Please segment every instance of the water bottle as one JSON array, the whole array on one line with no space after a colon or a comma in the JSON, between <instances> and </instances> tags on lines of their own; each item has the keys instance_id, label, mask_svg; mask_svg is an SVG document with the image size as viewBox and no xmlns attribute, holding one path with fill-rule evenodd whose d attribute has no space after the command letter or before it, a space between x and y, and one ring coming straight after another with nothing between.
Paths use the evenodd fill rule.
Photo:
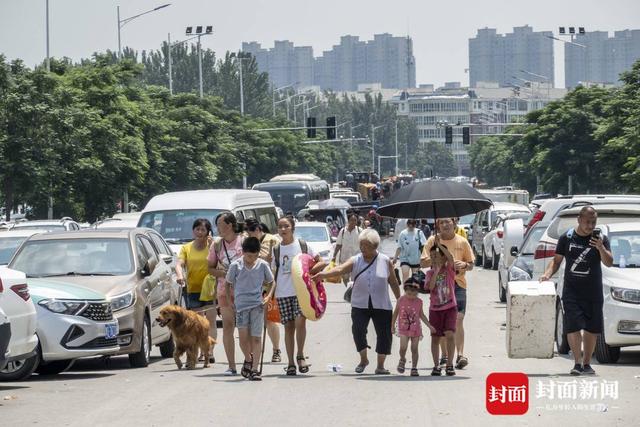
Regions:
<instances>
[{"instance_id":1,"label":"water bottle","mask_svg":"<svg viewBox=\"0 0 640 427\"><path fill-rule=\"evenodd\" d=\"M625 255L620 255L619 262L619 267L622 268L626 268L626 260L624 256Z\"/></svg>"},{"instance_id":2,"label":"water bottle","mask_svg":"<svg viewBox=\"0 0 640 427\"><path fill-rule=\"evenodd\" d=\"M336 373L340 373L342 370L342 366L339 364L328 364L327 367L328 371Z\"/></svg>"}]
</instances>

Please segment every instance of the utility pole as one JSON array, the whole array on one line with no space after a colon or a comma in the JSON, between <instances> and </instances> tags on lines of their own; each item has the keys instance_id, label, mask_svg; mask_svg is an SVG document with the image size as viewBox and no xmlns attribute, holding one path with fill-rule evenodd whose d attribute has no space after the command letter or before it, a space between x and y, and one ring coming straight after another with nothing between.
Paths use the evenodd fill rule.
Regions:
<instances>
[{"instance_id":1,"label":"utility pole","mask_svg":"<svg viewBox=\"0 0 640 427\"><path fill-rule=\"evenodd\" d=\"M172 72L172 68L171 47L171 37L169 32L168 35L168 42L167 46L168 56L168 65L169 81L169 85L170 95L173 95L173 89Z\"/></svg>"},{"instance_id":2,"label":"utility pole","mask_svg":"<svg viewBox=\"0 0 640 427\"><path fill-rule=\"evenodd\" d=\"M239 64L239 68L240 90L240 111L241 115L244 115L244 104L243 83L243 67L242 62L243 58L239 55L238 56Z\"/></svg>"},{"instance_id":3,"label":"utility pole","mask_svg":"<svg viewBox=\"0 0 640 427\"><path fill-rule=\"evenodd\" d=\"M46 71L50 73L50 49L49 28L49 0L46 0Z\"/></svg>"},{"instance_id":4,"label":"utility pole","mask_svg":"<svg viewBox=\"0 0 640 427\"><path fill-rule=\"evenodd\" d=\"M198 35L197 48L198 57L199 77L199 91L200 99L204 98L203 97L203 83L202 62L201 41L201 35Z\"/></svg>"},{"instance_id":5,"label":"utility pole","mask_svg":"<svg viewBox=\"0 0 640 427\"><path fill-rule=\"evenodd\" d=\"M396 177L399 173L398 160L398 119L396 119L395 122L395 173Z\"/></svg>"},{"instance_id":6,"label":"utility pole","mask_svg":"<svg viewBox=\"0 0 640 427\"><path fill-rule=\"evenodd\" d=\"M372 142L372 146L371 144L372 152L372 171L375 172L375 128L373 124L372 123L371 129L372 127L372 136L371 134Z\"/></svg>"}]
</instances>

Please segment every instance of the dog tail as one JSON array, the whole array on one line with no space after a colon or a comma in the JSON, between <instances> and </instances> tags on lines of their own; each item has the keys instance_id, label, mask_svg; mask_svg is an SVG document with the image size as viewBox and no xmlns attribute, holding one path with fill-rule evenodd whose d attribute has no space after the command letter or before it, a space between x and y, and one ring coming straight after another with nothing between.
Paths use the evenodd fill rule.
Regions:
<instances>
[{"instance_id":1,"label":"dog tail","mask_svg":"<svg viewBox=\"0 0 640 427\"><path fill-rule=\"evenodd\" d=\"M216 344L217 342L214 338L210 337L208 337L209 339L209 344L212 345Z\"/></svg>"}]
</instances>

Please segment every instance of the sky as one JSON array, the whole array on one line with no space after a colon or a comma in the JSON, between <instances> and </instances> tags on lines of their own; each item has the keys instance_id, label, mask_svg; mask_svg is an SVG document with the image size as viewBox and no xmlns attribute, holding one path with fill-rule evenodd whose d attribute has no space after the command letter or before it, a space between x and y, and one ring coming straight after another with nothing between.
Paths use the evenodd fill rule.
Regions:
<instances>
[{"instance_id":1,"label":"sky","mask_svg":"<svg viewBox=\"0 0 640 427\"><path fill-rule=\"evenodd\" d=\"M418 84L429 83L440 85L448 81L458 81L468 85L468 39L474 37L478 28L496 28L499 33L511 32L514 26L530 25L537 31L556 31L559 26L584 26L587 31L609 31L640 28L640 0L450 0L444 1L422 0L326 0L320 1L286 0L49 0L50 16L50 52L53 57L67 56L76 61L97 51L117 50L117 21L116 6L120 6L121 18L129 17L171 1L171 6L141 17L127 24L122 30L122 45L141 50L157 49L170 32L173 41L183 38L185 26L214 25L214 35L202 39L203 46L215 50L220 58L226 50L238 51L243 41L257 41L264 47L272 47L274 40L288 39L298 45L313 46L315 57L339 42L340 36L350 34L369 41L376 34L387 32L399 36L410 35L413 39ZM0 0L0 53L11 59L22 58L29 67L42 61L46 55L45 0ZM562 42L554 42L556 86L562 86L564 81Z\"/></svg>"}]
</instances>

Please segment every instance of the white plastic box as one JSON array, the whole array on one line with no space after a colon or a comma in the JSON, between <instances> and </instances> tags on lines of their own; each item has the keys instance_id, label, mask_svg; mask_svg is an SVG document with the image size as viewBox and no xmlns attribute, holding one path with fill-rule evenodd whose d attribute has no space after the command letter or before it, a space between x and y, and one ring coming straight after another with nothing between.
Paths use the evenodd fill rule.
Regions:
<instances>
[{"instance_id":1,"label":"white plastic box","mask_svg":"<svg viewBox=\"0 0 640 427\"><path fill-rule=\"evenodd\" d=\"M554 353L554 336L556 320L556 293L554 283L549 281L544 282L532 281L515 281L508 283L507 299L506 342L508 358L552 358Z\"/></svg>"}]
</instances>

